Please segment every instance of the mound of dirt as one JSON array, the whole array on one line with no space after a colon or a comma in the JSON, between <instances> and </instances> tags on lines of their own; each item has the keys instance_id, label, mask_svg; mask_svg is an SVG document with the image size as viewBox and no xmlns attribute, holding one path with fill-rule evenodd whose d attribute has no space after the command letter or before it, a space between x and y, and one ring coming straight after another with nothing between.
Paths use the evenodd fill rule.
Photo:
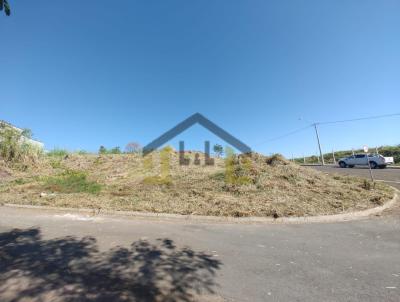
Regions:
<instances>
[{"instance_id":1,"label":"mound of dirt","mask_svg":"<svg viewBox=\"0 0 400 302\"><path fill-rule=\"evenodd\" d=\"M290 162L280 155L267 157L260 154L240 155L227 159L214 157L214 165L204 165L204 154L198 153L199 165L195 165L196 152L185 153L184 157L191 162L187 165L179 165L179 153L171 152L168 156L169 164L162 160L165 155L155 152L145 158L135 154L107 155L81 155L73 154L65 158L45 157L38 169L28 170L17 180L9 181L0 187L0 202L24 203L54 206L141 211L149 212L225 216L269 216L273 217L319 215L340 213L366 209L382 204L393 197L393 189L381 183L373 185L362 179L337 175L331 176ZM79 178L69 179L59 178L66 171L77 171ZM97 190L87 190L89 184L93 187L95 182ZM59 184L56 186L48 186L49 182ZM68 186L68 190L62 189L64 185Z\"/></svg>"},{"instance_id":2,"label":"mound of dirt","mask_svg":"<svg viewBox=\"0 0 400 302\"><path fill-rule=\"evenodd\" d=\"M261 159L265 159L265 162L269 165L273 166L282 165L288 165L290 162L283 157L283 156L279 154L275 154L269 157L267 157L261 156L257 154L257 157L260 157Z\"/></svg>"}]
</instances>

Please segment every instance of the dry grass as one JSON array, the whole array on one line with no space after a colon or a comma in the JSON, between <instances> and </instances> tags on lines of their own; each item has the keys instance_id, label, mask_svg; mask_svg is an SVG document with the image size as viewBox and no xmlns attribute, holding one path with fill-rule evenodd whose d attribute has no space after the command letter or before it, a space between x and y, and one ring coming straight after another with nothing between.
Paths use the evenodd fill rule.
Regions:
<instances>
[{"instance_id":1,"label":"dry grass","mask_svg":"<svg viewBox=\"0 0 400 302\"><path fill-rule=\"evenodd\" d=\"M215 166L178 166L178 153L171 153L170 177L161 177L159 154L153 154L153 164L144 163L140 155L132 154L110 155L69 155L65 157L45 157L40 165L23 171L14 171L0 164L0 170L8 175L0 180L0 202L67 207L77 207L120 210L222 216L303 216L340 213L370 208L384 203L393 196L393 189L380 183L374 185L363 179L336 175L332 176L291 163L279 156L265 157L254 153L249 161L241 156L233 158L231 168L226 170L224 159L215 158ZM83 177L86 184L78 183L81 187L90 186L98 188L92 192L86 189L76 190L73 185L64 190L56 185L50 186L49 181L65 176L66 171L74 171ZM190 153L185 155L191 158L193 164L194 154ZM227 170L232 174L226 175Z\"/></svg>"}]
</instances>

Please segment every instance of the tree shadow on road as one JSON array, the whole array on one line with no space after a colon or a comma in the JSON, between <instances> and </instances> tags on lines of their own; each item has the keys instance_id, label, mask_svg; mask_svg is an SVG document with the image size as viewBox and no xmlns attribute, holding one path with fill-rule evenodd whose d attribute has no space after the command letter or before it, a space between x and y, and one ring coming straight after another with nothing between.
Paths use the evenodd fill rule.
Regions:
<instances>
[{"instance_id":1,"label":"tree shadow on road","mask_svg":"<svg viewBox=\"0 0 400 302\"><path fill-rule=\"evenodd\" d=\"M99 251L95 239L90 237L79 239L75 237L67 237L45 240L41 236L40 229L34 228L0 233L0 300L4 302L31 301L58 301L62 302L77 301L193 301L198 294L212 294L216 285L214 279L216 271L220 268L221 262L202 252L196 252L188 248L177 248L172 240L166 239L160 239L152 244L146 241L134 241L129 248L118 247L104 252Z\"/></svg>"}]
</instances>

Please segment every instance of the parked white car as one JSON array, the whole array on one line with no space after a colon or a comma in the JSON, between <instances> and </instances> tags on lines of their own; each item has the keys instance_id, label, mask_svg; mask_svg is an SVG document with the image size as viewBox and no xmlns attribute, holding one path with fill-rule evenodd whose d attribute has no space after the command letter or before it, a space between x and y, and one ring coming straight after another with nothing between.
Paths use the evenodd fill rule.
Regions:
<instances>
[{"instance_id":1,"label":"parked white car","mask_svg":"<svg viewBox=\"0 0 400 302\"><path fill-rule=\"evenodd\" d=\"M347 167L352 168L356 165L360 165L367 166L368 164L367 158L367 154L357 154L353 155L348 157L342 158L338 161L339 166L342 168L346 168ZM386 168L386 166L394 163L393 157L383 157L382 155L378 154L368 154L368 157L370 165L372 169L378 168Z\"/></svg>"}]
</instances>

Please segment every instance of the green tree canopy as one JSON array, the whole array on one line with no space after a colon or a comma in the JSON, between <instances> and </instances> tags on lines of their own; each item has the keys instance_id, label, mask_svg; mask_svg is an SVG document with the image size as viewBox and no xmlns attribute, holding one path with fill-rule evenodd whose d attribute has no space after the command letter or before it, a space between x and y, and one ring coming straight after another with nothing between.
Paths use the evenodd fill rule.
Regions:
<instances>
[{"instance_id":1,"label":"green tree canopy","mask_svg":"<svg viewBox=\"0 0 400 302\"><path fill-rule=\"evenodd\" d=\"M113 148L108 152L111 154L120 154L122 153L119 146L117 146Z\"/></svg>"},{"instance_id":2,"label":"green tree canopy","mask_svg":"<svg viewBox=\"0 0 400 302\"><path fill-rule=\"evenodd\" d=\"M31 139L33 137L33 133L31 129L27 128L24 128L21 133L21 135L29 139Z\"/></svg>"},{"instance_id":3,"label":"green tree canopy","mask_svg":"<svg viewBox=\"0 0 400 302\"><path fill-rule=\"evenodd\" d=\"M217 144L216 143L213 147L213 150L214 152L218 157L222 155L223 153L223 147L221 145Z\"/></svg>"},{"instance_id":4,"label":"green tree canopy","mask_svg":"<svg viewBox=\"0 0 400 302\"><path fill-rule=\"evenodd\" d=\"M0 0L0 11L2 11L4 9L5 14L8 16L10 16L11 13L10 6L7 0Z\"/></svg>"},{"instance_id":5,"label":"green tree canopy","mask_svg":"<svg viewBox=\"0 0 400 302\"><path fill-rule=\"evenodd\" d=\"M107 153L107 149L103 146L100 146L98 153L101 154L106 154Z\"/></svg>"}]
</instances>

